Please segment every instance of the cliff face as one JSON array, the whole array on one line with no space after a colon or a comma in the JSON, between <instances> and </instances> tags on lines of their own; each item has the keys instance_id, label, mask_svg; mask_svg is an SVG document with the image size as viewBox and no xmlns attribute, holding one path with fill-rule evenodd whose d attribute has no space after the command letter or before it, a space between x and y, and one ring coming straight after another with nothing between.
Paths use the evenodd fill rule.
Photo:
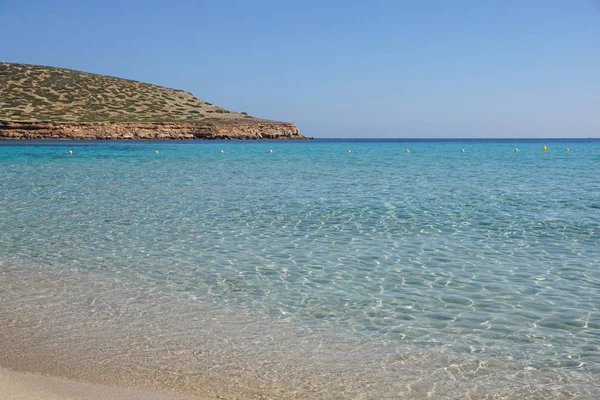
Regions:
<instances>
[{"instance_id":1,"label":"cliff face","mask_svg":"<svg viewBox=\"0 0 600 400\"><path fill-rule=\"evenodd\" d=\"M187 123L171 122L149 123L142 122L130 123L114 123L110 122L88 123L36 121L16 121L0 120L0 139L60 139L83 140L180 140L203 139L235 139L240 140L273 139L295 140L312 139L302 135L293 123L259 120L247 121L207 122Z\"/></svg>"}]
</instances>

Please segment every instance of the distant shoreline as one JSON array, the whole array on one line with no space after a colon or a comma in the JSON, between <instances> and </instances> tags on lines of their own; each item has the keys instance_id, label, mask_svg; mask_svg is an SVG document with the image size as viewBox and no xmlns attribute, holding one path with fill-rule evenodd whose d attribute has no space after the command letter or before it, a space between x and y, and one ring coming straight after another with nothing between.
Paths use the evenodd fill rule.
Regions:
<instances>
[{"instance_id":1,"label":"distant shoreline","mask_svg":"<svg viewBox=\"0 0 600 400\"><path fill-rule=\"evenodd\" d=\"M10 120L0 120L0 139L11 140L154 140L212 140L216 139L257 140L309 140L313 138L303 136L293 123L262 120L251 121L195 122L88 122L19 121Z\"/></svg>"}]
</instances>

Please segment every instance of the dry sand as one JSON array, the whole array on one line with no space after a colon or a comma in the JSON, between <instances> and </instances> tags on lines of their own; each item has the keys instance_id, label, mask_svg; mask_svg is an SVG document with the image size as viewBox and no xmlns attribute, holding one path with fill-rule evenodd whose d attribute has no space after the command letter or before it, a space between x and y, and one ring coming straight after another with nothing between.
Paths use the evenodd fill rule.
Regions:
<instances>
[{"instance_id":1,"label":"dry sand","mask_svg":"<svg viewBox=\"0 0 600 400\"><path fill-rule=\"evenodd\" d=\"M36 374L16 372L0 368L0 399L5 400L104 400L108 399L115 400L203 400L216 399L213 397L200 397L166 393L149 392L131 388L112 387L68 380Z\"/></svg>"}]
</instances>

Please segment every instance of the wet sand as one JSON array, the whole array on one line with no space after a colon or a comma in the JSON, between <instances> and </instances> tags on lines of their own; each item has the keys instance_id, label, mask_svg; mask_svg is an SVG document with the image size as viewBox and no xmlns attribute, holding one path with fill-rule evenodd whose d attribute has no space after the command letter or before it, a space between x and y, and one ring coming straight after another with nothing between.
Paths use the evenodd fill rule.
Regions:
<instances>
[{"instance_id":1,"label":"wet sand","mask_svg":"<svg viewBox=\"0 0 600 400\"><path fill-rule=\"evenodd\" d=\"M120 400L203 400L214 399L214 397L201 397L169 393L161 393L145 391L132 388L116 387L105 386L53 377L38 374L15 372L0 367L0 388L2 400L103 400L107 399Z\"/></svg>"}]
</instances>

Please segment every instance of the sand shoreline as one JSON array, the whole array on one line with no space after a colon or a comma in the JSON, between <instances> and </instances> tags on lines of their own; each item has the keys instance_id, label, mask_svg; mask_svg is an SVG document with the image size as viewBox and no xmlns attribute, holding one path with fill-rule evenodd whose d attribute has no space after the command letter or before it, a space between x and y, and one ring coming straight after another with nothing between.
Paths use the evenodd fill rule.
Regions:
<instances>
[{"instance_id":1,"label":"sand shoreline","mask_svg":"<svg viewBox=\"0 0 600 400\"><path fill-rule=\"evenodd\" d=\"M196 396L174 393L149 391L126 387L108 386L76 381L38 374L14 371L0 367L0 385L3 400L102 400L106 399L121 400L205 400L217 398L212 396Z\"/></svg>"},{"instance_id":2,"label":"sand shoreline","mask_svg":"<svg viewBox=\"0 0 600 400\"><path fill-rule=\"evenodd\" d=\"M285 321L275 321L255 313L250 314L225 305L198 301L185 303L181 294L128 286L110 276L93 271L58 272L38 267L3 265L0 271L0 399L9 400L184 399L319 399L366 398L443 399L486 398L490 393L505 398L553 399L566 398L575 392L580 398L599 399L596 377L574 371L557 374L555 370L538 370L522 363L491 356L486 357L456 352L441 346L418 346L363 338Z\"/></svg>"}]
</instances>

